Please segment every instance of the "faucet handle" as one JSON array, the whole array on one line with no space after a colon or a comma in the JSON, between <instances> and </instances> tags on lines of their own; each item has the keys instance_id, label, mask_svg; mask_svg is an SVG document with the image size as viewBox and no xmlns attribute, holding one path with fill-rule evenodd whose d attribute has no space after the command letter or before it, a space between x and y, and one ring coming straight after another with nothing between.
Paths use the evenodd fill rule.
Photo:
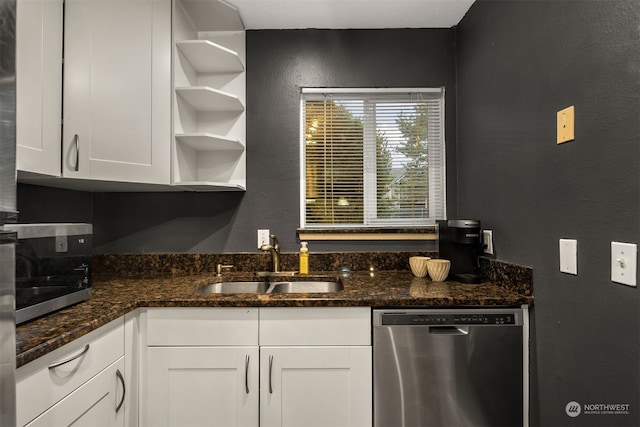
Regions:
<instances>
[{"instance_id":1,"label":"faucet handle","mask_svg":"<svg viewBox=\"0 0 640 427\"><path fill-rule=\"evenodd\" d=\"M216 266L216 276L221 276L222 272L222 269L228 269L233 268L233 265L225 265L218 263Z\"/></svg>"},{"instance_id":2,"label":"faucet handle","mask_svg":"<svg viewBox=\"0 0 640 427\"><path fill-rule=\"evenodd\" d=\"M273 242L273 247L275 250L279 250L279 244L278 240L274 234L270 234L270 238Z\"/></svg>"}]
</instances>

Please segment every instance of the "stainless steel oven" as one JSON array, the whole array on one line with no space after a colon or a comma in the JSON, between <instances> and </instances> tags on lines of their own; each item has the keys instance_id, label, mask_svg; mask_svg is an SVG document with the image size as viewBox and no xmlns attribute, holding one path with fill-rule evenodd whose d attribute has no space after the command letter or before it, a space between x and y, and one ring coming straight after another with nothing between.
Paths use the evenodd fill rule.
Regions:
<instances>
[{"instance_id":1,"label":"stainless steel oven","mask_svg":"<svg viewBox=\"0 0 640 427\"><path fill-rule=\"evenodd\" d=\"M91 267L92 225L82 223L52 224L11 224L4 227L17 232L17 241L15 255L16 282L15 287L16 309L16 323L21 323L34 318L88 299L91 293Z\"/></svg>"}]
</instances>

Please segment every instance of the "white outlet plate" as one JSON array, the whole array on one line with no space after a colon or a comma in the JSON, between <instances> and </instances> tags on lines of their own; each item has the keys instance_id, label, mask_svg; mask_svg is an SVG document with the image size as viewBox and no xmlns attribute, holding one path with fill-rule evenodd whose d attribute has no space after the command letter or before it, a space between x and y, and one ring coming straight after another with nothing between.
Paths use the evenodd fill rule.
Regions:
<instances>
[{"instance_id":1,"label":"white outlet plate","mask_svg":"<svg viewBox=\"0 0 640 427\"><path fill-rule=\"evenodd\" d=\"M56 236L55 238L56 252L60 253L64 253L68 252L68 237L66 236Z\"/></svg>"},{"instance_id":2,"label":"white outlet plate","mask_svg":"<svg viewBox=\"0 0 640 427\"><path fill-rule=\"evenodd\" d=\"M636 286L637 266L637 245L635 244L615 242L611 242L611 281L622 284L635 287Z\"/></svg>"},{"instance_id":3,"label":"white outlet plate","mask_svg":"<svg viewBox=\"0 0 640 427\"><path fill-rule=\"evenodd\" d=\"M560 271L566 273L570 274L577 275L577 240L569 239L560 239L559 242L560 264Z\"/></svg>"},{"instance_id":4,"label":"white outlet plate","mask_svg":"<svg viewBox=\"0 0 640 427\"><path fill-rule=\"evenodd\" d=\"M264 245L268 245L270 240L269 238L270 232L269 234L269 229L258 229L257 232L257 245L259 249Z\"/></svg>"},{"instance_id":5,"label":"white outlet plate","mask_svg":"<svg viewBox=\"0 0 640 427\"><path fill-rule=\"evenodd\" d=\"M489 254L494 254L494 252L492 230L484 230L482 231L483 239L483 244L485 245L484 249L484 253Z\"/></svg>"}]
</instances>

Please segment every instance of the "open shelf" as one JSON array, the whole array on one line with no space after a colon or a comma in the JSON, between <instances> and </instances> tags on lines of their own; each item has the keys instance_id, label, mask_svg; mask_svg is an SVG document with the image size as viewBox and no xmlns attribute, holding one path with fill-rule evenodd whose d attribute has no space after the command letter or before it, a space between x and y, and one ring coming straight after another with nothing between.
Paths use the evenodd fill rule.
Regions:
<instances>
[{"instance_id":1,"label":"open shelf","mask_svg":"<svg viewBox=\"0 0 640 427\"><path fill-rule=\"evenodd\" d=\"M182 181L180 182L176 181L173 185L178 186L194 191L245 191L247 187L240 185L236 185L228 183L221 182L201 181Z\"/></svg>"},{"instance_id":2,"label":"open shelf","mask_svg":"<svg viewBox=\"0 0 640 427\"><path fill-rule=\"evenodd\" d=\"M217 0L211 0L207 1L201 0L180 0L179 3L181 4L197 31L244 31L244 24L236 7L225 1Z\"/></svg>"},{"instance_id":3,"label":"open shelf","mask_svg":"<svg viewBox=\"0 0 640 427\"><path fill-rule=\"evenodd\" d=\"M196 111L221 111L244 112L244 106L238 97L234 95L215 89L205 86L196 86L192 87L175 87L176 93L193 107Z\"/></svg>"},{"instance_id":4,"label":"open shelf","mask_svg":"<svg viewBox=\"0 0 640 427\"><path fill-rule=\"evenodd\" d=\"M240 140L225 137L218 135L207 133L183 133L175 135L177 141L187 145L196 150L202 151L215 150L236 150L240 151L244 150L244 146Z\"/></svg>"},{"instance_id":5,"label":"open shelf","mask_svg":"<svg viewBox=\"0 0 640 427\"><path fill-rule=\"evenodd\" d=\"M197 191L246 191L246 71L245 67L246 51L246 39L243 25L236 8L223 0L175 0L172 19L173 59L173 101L172 185L184 190Z\"/></svg>"},{"instance_id":6,"label":"open shelf","mask_svg":"<svg viewBox=\"0 0 640 427\"><path fill-rule=\"evenodd\" d=\"M225 47L207 40L187 40L176 42L176 45L196 71L200 73L238 73L244 71L244 66L239 56L236 52Z\"/></svg>"}]
</instances>

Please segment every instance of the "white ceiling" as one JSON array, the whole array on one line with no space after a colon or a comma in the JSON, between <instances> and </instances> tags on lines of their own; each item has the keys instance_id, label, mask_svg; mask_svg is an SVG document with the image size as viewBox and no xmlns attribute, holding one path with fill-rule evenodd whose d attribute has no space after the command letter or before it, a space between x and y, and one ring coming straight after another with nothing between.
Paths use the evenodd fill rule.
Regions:
<instances>
[{"instance_id":1,"label":"white ceiling","mask_svg":"<svg viewBox=\"0 0 640 427\"><path fill-rule=\"evenodd\" d=\"M246 29L303 29L308 28L331 29L413 28L449 28L458 24L475 0L227 0L227 2L237 7Z\"/></svg>"}]
</instances>

